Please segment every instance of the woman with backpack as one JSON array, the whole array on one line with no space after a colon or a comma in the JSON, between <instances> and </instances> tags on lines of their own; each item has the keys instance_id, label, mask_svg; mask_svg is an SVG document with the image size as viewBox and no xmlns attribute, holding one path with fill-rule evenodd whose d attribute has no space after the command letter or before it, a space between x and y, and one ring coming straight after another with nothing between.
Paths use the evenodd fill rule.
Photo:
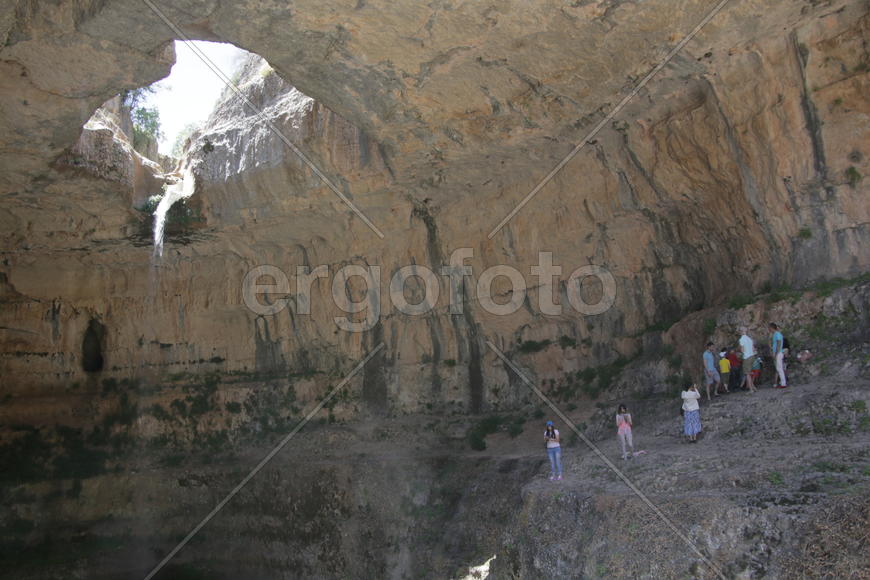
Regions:
<instances>
[{"instance_id":1,"label":"woman with backpack","mask_svg":"<svg viewBox=\"0 0 870 580\"><path fill-rule=\"evenodd\" d=\"M634 456L632 436L632 419L624 404L619 404L618 411L616 416L617 434L621 445L622 455L622 459L626 460ZM628 447L628 455L625 447Z\"/></svg>"},{"instance_id":2,"label":"woman with backpack","mask_svg":"<svg viewBox=\"0 0 870 580\"><path fill-rule=\"evenodd\" d=\"M561 457L560 436L559 431L555 429L553 421L547 421L545 433L546 447L551 467L551 474L549 478L551 481L556 480L562 480L562 470Z\"/></svg>"}]
</instances>

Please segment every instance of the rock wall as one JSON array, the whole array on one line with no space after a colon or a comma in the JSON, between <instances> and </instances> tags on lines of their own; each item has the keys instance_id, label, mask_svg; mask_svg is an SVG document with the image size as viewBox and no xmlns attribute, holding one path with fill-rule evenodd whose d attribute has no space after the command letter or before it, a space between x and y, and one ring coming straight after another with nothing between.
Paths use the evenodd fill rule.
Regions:
<instances>
[{"instance_id":1,"label":"rock wall","mask_svg":"<svg viewBox=\"0 0 870 580\"><path fill-rule=\"evenodd\" d=\"M107 136L74 146L83 121L113 93L153 81L169 71L172 32L139 2L63 4L21 2L3 10L3 73L2 258L3 310L0 317L3 391L20 395L115 377L157 381L171 373L321 373L314 390L322 392L381 341L387 346L365 370L359 410L406 412L445 408L476 412L518 405L529 393L484 344L488 339L528 366L539 382L636 354L644 343L644 333L691 312L771 287L862 273L868 269L868 101L867 2L741 2L727 7L499 233L488 239L489 231L711 7L688 1L676 12L662 2L597 2L577 6L474 3L434 7L363 2L352 8L329 2L266 10L242 2L166 7L166 15L194 38L229 40L268 59L249 62L241 78L243 92L385 235L380 239L235 94L229 93L187 151L197 176L197 192L188 204L197 218L171 230L162 262L153 262L142 215L135 209L152 186ZM295 302L275 316L258 316L243 304L245 273L265 263L292 274L298 266L378 265L382 270L378 323L364 333L338 330L329 279L313 284L309 316ZM401 265L425 265L437 272L457 248L472 248L474 274L503 263L526 274L530 294L513 316L493 316L478 304L469 283L461 316L447 311L448 284L441 278L438 308L422 317L402 314L389 303L388 279ZM604 265L617 280L614 308L596 316L542 314L532 265L547 251L563 269L556 296L565 304L567 274L588 263ZM100 324L101 371L85 371L84 337L91 324ZM511 289L499 278L494 288L507 300Z\"/></svg>"}]
</instances>

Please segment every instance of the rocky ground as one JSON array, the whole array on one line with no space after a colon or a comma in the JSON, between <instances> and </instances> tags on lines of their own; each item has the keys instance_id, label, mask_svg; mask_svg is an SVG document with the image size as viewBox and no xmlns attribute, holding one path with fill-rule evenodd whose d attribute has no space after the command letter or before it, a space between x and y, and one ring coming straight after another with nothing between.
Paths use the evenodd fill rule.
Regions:
<instances>
[{"instance_id":1,"label":"rocky ground","mask_svg":"<svg viewBox=\"0 0 870 580\"><path fill-rule=\"evenodd\" d=\"M870 572L866 552L866 532L854 534L868 523L867 489L870 484L870 420L865 403L870 381L829 377L800 383L786 390L765 388L754 394L742 392L720 397L702 407L704 435L698 444L688 444L679 435L680 419L676 401L666 403L673 418L646 423L636 422L635 447L646 452L626 462L620 461L615 437L596 443L628 478L729 578L790 578L799 572L811 577L865 578ZM579 447L566 453L567 477L561 482L548 482L542 475L524 487L524 511L528 517L526 525L510 533L515 551L495 568L507 577L527 577L547 573L561 577L608 578L711 578L716 577L618 476L587 450ZM828 547L821 555L813 533L823 523L842 535L840 546ZM839 521L831 521L823 514L842 505L852 506Z\"/></svg>"},{"instance_id":2,"label":"rocky ground","mask_svg":"<svg viewBox=\"0 0 870 580\"><path fill-rule=\"evenodd\" d=\"M459 577L490 559L490 578L714 578L714 572L686 545L689 541L727 578L866 578L870 423L867 404L870 381L870 347L862 321L867 284L835 290L825 297L808 293L783 306L801 312L818 303L831 315L823 320L790 318L791 337L815 353L809 363L790 365L791 388L774 390L766 373L758 393L738 392L702 401L703 438L693 446L680 437L679 398L665 379L656 379L656 389L624 390L638 374L652 377L661 354L649 354L628 364L596 403L581 392L559 403L605 455L687 539L681 538L565 425L565 480L551 483L539 436L545 416L541 405L485 416L422 414L341 421L325 409L197 535L158 578ZM4 446L3 531L4 578L124 578L144 576L286 433L293 424L275 415L251 418L254 401L227 408L217 416L244 418L242 425L222 430L209 413L200 417L192 410L211 401L188 385L186 416L168 402L163 421L177 426L177 438L156 436L154 412L120 402L103 426L78 439L68 431L18 428L18 446ZM635 416L635 447L646 452L623 463L612 431L613 396L626 402ZM719 315L722 321L770 307L764 300ZM273 397L260 402L266 407L289 404Z\"/></svg>"}]
</instances>

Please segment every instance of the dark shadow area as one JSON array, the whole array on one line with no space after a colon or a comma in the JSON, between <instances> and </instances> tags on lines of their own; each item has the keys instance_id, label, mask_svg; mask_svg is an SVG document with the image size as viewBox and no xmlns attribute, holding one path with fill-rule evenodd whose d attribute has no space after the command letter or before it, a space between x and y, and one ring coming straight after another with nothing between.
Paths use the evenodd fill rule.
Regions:
<instances>
[{"instance_id":1,"label":"dark shadow area","mask_svg":"<svg viewBox=\"0 0 870 580\"><path fill-rule=\"evenodd\" d=\"M95 319L91 319L85 332L82 344L82 367L85 372L98 372L102 371L104 366L103 347L103 342L105 335L105 327Z\"/></svg>"}]
</instances>

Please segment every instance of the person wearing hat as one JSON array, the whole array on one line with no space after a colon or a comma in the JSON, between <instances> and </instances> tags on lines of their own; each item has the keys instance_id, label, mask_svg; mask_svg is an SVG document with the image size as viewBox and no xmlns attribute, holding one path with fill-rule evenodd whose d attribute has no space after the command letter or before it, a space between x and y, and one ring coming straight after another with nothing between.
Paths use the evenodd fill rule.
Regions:
<instances>
[{"instance_id":1,"label":"person wearing hat","mask_svg":"<svg viewBox=\"0 0 870 580\"><path fill-rule=\"evenodd\" d=\"M551 471L550 480L562 480L562 475L561 452L559 431L555 429L553 421L547 421L545 433L546 446L551 466Z\"/></svg>"},{"instance_id":2,"label":"person wearing hat","mask_svg":"<svg viewBox=\"0 0 870 580\"><path fill-rule=\"evenodd\" d=\"M729 389L731 366L731 361L727 358L726 359L727 351L724 346L719 354L719 371L721 380L721 384L724 388L725 393L729 393Z\"/></svg>"}]
</instances>

